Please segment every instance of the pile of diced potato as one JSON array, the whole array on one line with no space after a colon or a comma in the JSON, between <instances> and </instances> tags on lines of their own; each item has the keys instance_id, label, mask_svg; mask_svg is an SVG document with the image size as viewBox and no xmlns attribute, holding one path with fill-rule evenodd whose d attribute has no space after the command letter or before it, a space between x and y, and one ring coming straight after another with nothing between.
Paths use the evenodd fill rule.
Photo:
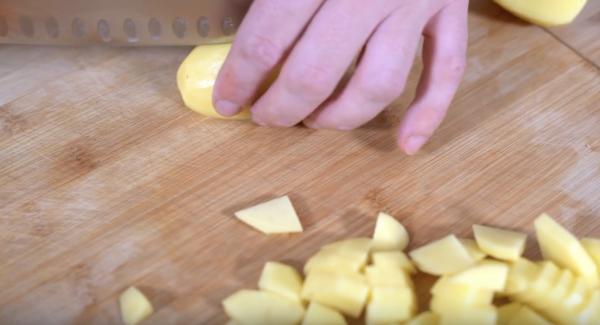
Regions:
<instances>
[{"instance_id":1,"label":"pile of diced potato","mask_svg":"<svg viewBox=\"0 0 600 325\"><path fill-rule=\"evenodd\" d=\"M231 320L229 324L248 325L284 325L288 324L317 325L346 324L346 317L354 319L364 317L365 324L374 325L407 324L411 325L458 324L600 324L600 239L578 239L546 214L535 219L535 231L544 261L532 261L523 257L527 236L522 233L479 225L473 225L474 240L449 235L404 254L409 238L406 229L392 216L380 212L372 238L353 238L327 244L305 262L303 276L291 266L269 261L264 267L258 283L259 290L240 290L223 301L224 310ZM439 277L432 288L429 309L418 314L418 305L412 276L419 271ZM503 298L508 302L498 305L495 298Z\"/></svg>"}]
</instances>

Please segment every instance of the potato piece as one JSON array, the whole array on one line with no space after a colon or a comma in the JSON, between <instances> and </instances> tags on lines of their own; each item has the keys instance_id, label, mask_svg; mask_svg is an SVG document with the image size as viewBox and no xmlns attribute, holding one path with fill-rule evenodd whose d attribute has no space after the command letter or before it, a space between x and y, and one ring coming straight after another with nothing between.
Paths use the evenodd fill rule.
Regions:
<instances>
[{"instance_id":1,"label":"potato piece","mask_svg":"<svg viewBox=\"0 0 600 325\"><path fill-rule=\"evenodd\" d=\"M559 277L556 281L547 292L543 293L543 302L539 299L536 307L540 308L548 306L555 306L562 305L564 299L568 292L572 287L574 283L575 279L573 273L569 270L561 270Z\"/></svg>"},{"instance_id":2,"label":"potato piece","mask_svg":"<svg viewBox=\"0 0 600 325\"><path fill-rule=\"evenodd\" d=\"M387 268L396 268L401 269L408 273L412 274L416 274L416 268L412 262L404 252L400 251L386 251L382 252L374 252L372 255L372 260L374 265L378 267Z\"/></svg>"},{"instance_id":3,"label":"potato piece","mask_svg":"<svg viewBox=\"0 0 600 325\"><path fill-rule=\"evenodd\" d=\"M494 0L498 4L515 15L525 20L544 27L568 24L573 21L583 8L587 0L529 0L525 1L521 0Z\"/></svg>"},{"instance_id":4,"label":"potato piece","mask_svg":"<svg viewBox=\"0 0 600 325\"><path fill-rule=\"evenodd\" d=\"M503 291L505 287L508 274L508 265L501 262L489 260L485 260L480 262L476 265L453 275L448 276L448 282L453 283L462 284L476 287L481 289L485 289L495 291Z\"/></svg>"},{"instance_id":5,"label":"potato piece","mask_svg":"<svg viewBox=\"0 0 600 325\"><path fill-rule=\"evenodd\" d=\"M365 268L365 274L368 282L370 286L400 286L409 288L413 288L413 283L409 275L404 271L400 269L395 269L385 268L374 265L370 265Z\"/></svg>"},{"instance_id":6,"label":"potato piece","mask_svg":"<svg viewBox=\"0 0 600 325\"><path fill-rule=\"evenodd\" d=\"M404 287L395 287L391 286L385 287L372 287L371 300L367 307L366 320L366 325L385 325L391 323L405 321L415 314L417 307L415 294L410 288Z\"/></svg>"},{"instance_id":7,"label":"potato piece","mask_svg":"<svg viewBox=\"0 0 600 325\"><path fill-rule=\"evenodd\" d=\"M600 239L590 238L585 238L581 240L582 247L583 246L590 256L594 261L600 273Z\"/></svg>"},{"instance_id":8,"label":"potato piece","mask_svg":"<svg viewBox=\"0 0 600 325\"><path fill-rule=\"evenodd\" d=\"M303 232L302 226L291 202L288 196L283 196L234 213L238 219L258 230L266 234L294 233Z\"/></svg>"},{"instance_id":9,"label":"potato piece","mask_svg":"<svg viewBox=\"0 0 600 325\"><path fill-rule=\"evenodd\" d=\"M405 323L405 325L437 325L439 322L439 316L429 311L425 311L418 315L414 318Z\"/></svg>"},{"instance_id":10,"label":"potato piece","mask_svg":"<svg viewBox=\"0 0 600 325\"><path fill-rule=\"evenodd\" d=\"M302 304L273 293L264 291L248 290L241 290L228 297L223 301L223 306L226 314L235 321L243 324L252 325L283 325L287 324L292 325L300 322L304 314L304 309Z\"/></svg>"},{"instance_id":11,"label":"potato piece","mask_svg":"<svg viewBox=\"0 0 600 325\"><path fill-rule=\"evenodd\" d=\"M487 257L487 254L482 251L475 240L467 238L459 238L459 240L464 246L471 255L475 261L480 261Z\"/></svg>"},{"instance_id":12,"label":"potato piece","mask_svg":"<svg viewBox=\"0 0 600 325\"><path fill-rule=\"evenodd\" d=\"M131 286L120 295L119 299L121 314L123 322L128 325L133 325L138 323L145 319L153 313L153 308L150 302L143 293L136 288L136 287Z\"/></svg>"},{"instance_id":13,"label":"potato piece","mask_svg":"<svg viewBox=\"0 0 600 325\"><path fill-rule=\"evenodd\" d=\"M475 307L461 310L457 309L450 313L440 314L440 325L495 325L497 318L497 309L493 306L484 306L482 307Z\"/></svg>"},{"instance_id":14,"label":"potato piece","mask_svg":"<svg viewBox=\"0 0 600 325\"><path fill-rule=\"evenodd\" d=\"M523 302L534 303L537 305L542 306L548 303L545 299L547 293L556 283L561 273L559 268L553 263L549 261L545 261L540 264L540 270L533 281L531 281L527 290L516 294L513 296Z\"/></svg>"},{"instance_id":15,"label":"potato piece","mask_svg":"<svg viewBox=\"0 0 600 325\"><path fill-rule=\"evenodd\" d=\"M372 250L376 251L393 250L404 250L408 245L409 241L409 237L408 233L403 225L393 217L385 213L382 212L378 215L373 236L373 241Z\"/></svg>"},{"instance_id":16,"label":"potato piece","mask_svg":"<svg viewBox=\"0 0 600 325\"><path fill-rule=\"evenodd\" d=\"M511 320L508 324L511 325L552 325L552 323L548 321L543 317L528 307L526 306L522 306L514 315Z\"/></svg>"},{"instance_id":17,"label":"potato piece","mask_svg":"<svg viewBox=\"0 0 600 325\"><path fill-rule=\"evenodd\" d=\"M410 256L420 270L426 273L437 275L451 274L465 269L475 264L475 260L463 244L459 241L457 237L453 235L449 235L414 250L409 253Z\"/></svg>"},{"instance_id":18,"label":"potato piece","mask_svg":"<svg viewBox=\"0 0 600 325\"><path fill-rule=\"evenodd\" d=\"M506 304L499 307L498 306L497 313L497 325L508 325L515 316L523 306L521 303L517 303L513 302L513 303Z\"/></svg>"},{"instance_id":19,"label":"potato piece","mask_svg":"<svg viewBox=\"0 0 600 325\"><path fill-rule=\"evenodd\" d=\"M371 239L367 238L355 238L332 243L322 247L320 251L308 260L304 267L304 273L307 274L313 269L328 270L338 270L343 269L355 272L357 272L363 269L367 262L371 243Z\"/></svg>"},{"instance_id":20,"label":"potato piece","mask_svg":"<svg viewBox=\"0 0 600 325\"><path fill-rule=\"evenodd\" d=\"M311 302L309 306L303 321L301 325L346 325L347 323L344 318L342 314L336 310L330 308L315 302Z\"/></svg>"},{"instance_id":21,"label":"potato piece","mask_svg":"<svg viewBox=\"0 0 600 325\"><path fill-rule=\"evenodd\" d=\"M600 290L595 290L591 292L585 303L580 307L576 313L575 321L570 324L600 324Z\"/></svg>"},{"instance_id":22,"label":"potato piece","mask_svg":"<svg viewBox=\"0 0 600 325\"><path fill-rule=\"evenodd\" d=\"M474 225L473 230L476 241L481 250L491 256L500 260L515 261L524 253L527 235L522 233L496 228L479 225Z\"/></svg>"},{"instance_id":23,"label":"potato piece","mask_svg":"<svg viewBox=\"0 0 600 325\"><path fill-rule=\"evenodd\" d=\"M325 271L317 270L309 273L305 280L301 294L302 298L320 303L324 305L335 309L349 316L356 318L361 314L367 301L369 293L369 287L364 276L358 273Z\"/></svg>"},{"instance_id":24,"label":"potato piece","mask_svg":"<svg viewBox=\"0 0 600 325\"><path fill-rule=\"evenodd\" d=\"M524 258L521 258L515 262L511 264L508 275L506 287L505 292L507 294L514 294L528 290L531 282L534 281L540 270L540 267L534 263Z\"/></svg>"},{"instance_id":25,"label":"potato piece","mask_svg":"<svg viewBox=\"0 0 600 325\"><path fill-rule=\"evenodd\" d=\"M590 291L588 286L584 279L576 277L573 282L572 286L569 290L567 294L562 301L561 307L569 310L573 310L582 305L585 301L588 296Z\"/></svg>"},{"instance_id":26,"label":"potato piece","mask_svg":"<svg viewBox=\"0 0 600 325\"><path fill-rule=\"evenodd\" d=\"M234 320L228 320L226 324L224 325L242 325Z\"/></svg>"},{"instance_id":27,"label":"potato piece","mask_svg":"<svg viewBox=\"0 0 600 325\"><path fill-rule=\"evenodd\" d=\"M259 289L277 294L294 301L301 302L300 295L302 287L302 279L299 273L291 266L275 262L267 262L264 266L258 285Z\"/></svg>"},{"instance_id":28,"label":"potato piece","mask_svg":"<svg viewBox=\"0 0 600 325\"><path fill-rule=\"evenodd\" d=\"M577 238L546 214L543 214L534 221L537 237L542 254L544 258L552 261L561 266L569 269L586 280L590 286L595 287L598 285L599 281L598 269L590 256L577 239Z\"/></svg>"},{"instance_id":29,"label":"potato piece","mask_svg":"<svg viewBox=\"0 0 600 325\"><path fill-rule=\"evenodd\" d=\"M468 309L472 307L483 307L491 304L494 296L493 291L479 288L467 285L453 283L449 282L448 277L442 277L437 280L431 290L432 296L430 303L430 308L432 311L440 314L445 313L451 313L456 310Z\"/></svg>"},{"instance_id":30,"label":"potato piece","mask_svg":"<svg viewBox=\"0 0 600 325\"><path fill-rule=\"evenodd\" d=\"M195 47L182 63L177 72L177 85L186 106L194 111L206 116L224 119L246 120L250 119L251 115L249 109L245 109L233 117L226 117L217 113L212 103L212 99L213 87L219 71L230 49L231 44L214 44L210 45L204 45Z\"/></svg>"}]
</instances>

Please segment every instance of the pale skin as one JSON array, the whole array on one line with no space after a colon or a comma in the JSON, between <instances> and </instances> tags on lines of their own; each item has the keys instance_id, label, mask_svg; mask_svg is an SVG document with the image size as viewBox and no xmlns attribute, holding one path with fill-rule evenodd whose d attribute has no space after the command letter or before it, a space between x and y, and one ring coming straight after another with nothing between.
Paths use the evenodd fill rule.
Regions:
<instances>
[{"instance_id":1,"label":"pale skin","mask_svg":"<svg viewBox=\"0 0 600 325\"><path fill-rule=\"evenodd\" d=\"M226 116L235 115L243 106L252 104L252 119L259 125L275 127L289 127L302 123L311 128L349 130L357 128L373 119L402 94L422 36L423 38L423 70L415 98L408 109L397 131L397 144L405 152L411 155L418 152L442 123L464 73L467 42L467 0L255 0L240 27L230 53L221 70L215 86L213 101L218 112ZM345 88L333 95L335 89L351 64L362 51L361 59ZM254 98L262 82L280 65L281 69L276 80L260 98Z\"/></svg>"}]
</instances>

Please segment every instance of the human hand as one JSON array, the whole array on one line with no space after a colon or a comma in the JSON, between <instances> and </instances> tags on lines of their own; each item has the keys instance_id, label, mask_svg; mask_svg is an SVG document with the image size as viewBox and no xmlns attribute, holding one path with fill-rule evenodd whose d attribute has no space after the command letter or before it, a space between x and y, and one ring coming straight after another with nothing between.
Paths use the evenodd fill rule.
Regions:
<instances>
[{"instance_id":1,"label":"human hand","mask_svg":"<svg viewBox=\"0 0 600 325\"><path fill-rule=\"evenodd\" d=\"M302 122L312 128L354 129L370 121L402 94L420 39L423 34L423 70L415 97L398 129L398 145L408 154L414 154L422 147L441 123L458 87L464 71L467 41L467 18L468 0L377 0L366 2L362 0L255 0L239 29L230 53L221 70L215 86L213 102L219 114L230 116L239 112L242 106L252 104L260 86L277 67L282 66L276 81L252 106L253 120L262 126L289 127ZM349 82L338 94L331 96L348 68L361 52L360 59Z\"/></svg>"}]
</instances>

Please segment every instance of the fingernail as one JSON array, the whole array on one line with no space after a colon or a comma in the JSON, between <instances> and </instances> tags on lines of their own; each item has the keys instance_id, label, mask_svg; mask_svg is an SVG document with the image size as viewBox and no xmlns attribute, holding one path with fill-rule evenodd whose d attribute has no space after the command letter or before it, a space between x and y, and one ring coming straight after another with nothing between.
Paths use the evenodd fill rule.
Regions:
<instances>
[{"instance_id":1,"label":"fingernail","mask_svg":"<svg viewBox=\"0 0 600 325\"><path fill-rule=\"evenodd\" d=\"M405 143L405 150L408 155L412 155L416 154L423 145L427 142L428 138L427 138L423 136L418 135L414 136L410 136Z\"/></svg>"},{"instance_id":2,"label":"fingernail","mask_svg":"<svg viewBox=\"0 0 600 325\"><path fill-rule=\"evenodd\" d=\"M234 115L238 112L239 108L239 105L237 105L229 101L225 100L219 100L215 103L217 111L221 114L226 116L230 116Z\"/></svg>"}]
</instances>

